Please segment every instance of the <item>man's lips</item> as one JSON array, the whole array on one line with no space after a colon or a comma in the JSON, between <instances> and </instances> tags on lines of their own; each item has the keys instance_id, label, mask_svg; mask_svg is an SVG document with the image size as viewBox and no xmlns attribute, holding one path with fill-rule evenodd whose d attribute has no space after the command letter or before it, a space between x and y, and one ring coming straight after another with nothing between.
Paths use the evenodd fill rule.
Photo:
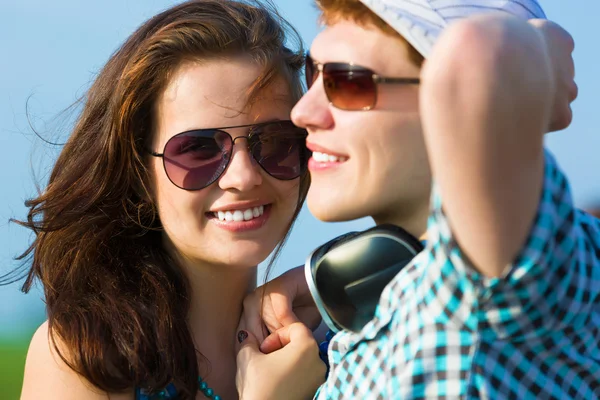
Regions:
<instances>
[{"instance_id":1,"label":"man's lips","mask_svg":"<svg viewBox=\"0 0 600 400\"><path fill-rule=\"evenodd\" d=\"M315 144L317 143L308 142L307 140L307 148L313 152L324 154L335 157L340 158L345 158L346 160L350 157L346 155L341 153L336 152L325 147L320 145Z\"/></svg>"}]
</instances>

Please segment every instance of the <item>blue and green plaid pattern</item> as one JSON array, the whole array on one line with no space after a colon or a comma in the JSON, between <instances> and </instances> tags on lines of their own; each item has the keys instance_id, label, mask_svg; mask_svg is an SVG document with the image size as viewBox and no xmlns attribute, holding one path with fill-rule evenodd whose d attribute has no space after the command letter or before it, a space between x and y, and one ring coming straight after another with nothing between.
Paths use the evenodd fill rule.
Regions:
<instances>
[{"instance_id":1,"label":"blue and green plaid pattern","mask_svg":"<svg viewBox=\"0 0 600 400\"><path fill-rule=\"evenodd\" d=\"M535 221L521 253L501 278L488 279L475 270L456 242L442 208L442 202L435 188L432 197L432 210L428 225L428 246L386 288L382 295L375 317L360 333L341 332L332 339L329 354L331 369L329 377L315 397L319 399L503 399L574 399L591 400L600 398L600 221L573 206L568 182L550 154L546 153L544 186Z\"/></svg>"}]
</instances>

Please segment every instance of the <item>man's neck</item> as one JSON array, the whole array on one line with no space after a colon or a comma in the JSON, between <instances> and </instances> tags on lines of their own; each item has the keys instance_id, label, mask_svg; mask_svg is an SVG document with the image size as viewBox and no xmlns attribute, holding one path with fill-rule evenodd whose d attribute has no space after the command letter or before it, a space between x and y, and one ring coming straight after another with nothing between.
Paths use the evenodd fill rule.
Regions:
<instances>
[{"instance_id":1,"label":"man's neck","mask_svg":"<svg viewBox=\"0 0 600 400\"><path fill-rule=\"evenodd\" d=\"M425 204L420 207L412 209L410 212L391 212L387 214L381 214L373 217L374 222L378 225L383 224L390 224L398 226L402 228L421 241L426 240L427 230L427 221L429 214L429 204Z\"/></svg>"}]
</instances>

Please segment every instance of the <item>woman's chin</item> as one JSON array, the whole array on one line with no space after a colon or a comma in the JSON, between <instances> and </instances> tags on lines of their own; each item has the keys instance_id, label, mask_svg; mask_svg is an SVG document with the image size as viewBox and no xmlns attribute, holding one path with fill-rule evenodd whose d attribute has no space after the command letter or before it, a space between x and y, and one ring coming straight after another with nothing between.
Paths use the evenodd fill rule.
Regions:
<instances>
[{"instance_id":1,"label":"woman's chin","mask_svg":"<svg viewBox=\"0 0 600 400\"><path fill-rule=\"evenodd\" d=\"M239 243L238 246L233 247L230 252L224 252L218 255L214 255L219 258L214 262L228 268L240 268L242 269L255 267L267 259L267 258L271 252L271 247L267 248L263 248L262 246L257 246L251 243Z\"/></svg>"}]
</instances>

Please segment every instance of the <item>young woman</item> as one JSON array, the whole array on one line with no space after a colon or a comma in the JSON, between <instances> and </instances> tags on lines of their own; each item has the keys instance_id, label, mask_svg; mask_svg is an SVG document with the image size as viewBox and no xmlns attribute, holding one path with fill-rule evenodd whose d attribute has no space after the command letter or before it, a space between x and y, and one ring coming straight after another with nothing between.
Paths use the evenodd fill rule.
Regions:
<instances>
[{"instance_id":1,"label":"young woman","mask_svg":"<svg viewBox=\"0 0 600 400\"><path fill-rule=\"evenodd\" d=\"M266 7L228 0L193 0L174 7L148 20L114 53L85 96L83 111L54 167L47 187L37 198L28 201L29 215L22 224L35 232L35 240L23 256L33 259L24 290L37 279L43 283L49 319L35 334L28 353L22 399L66 399L235 398L235 354L236 330L245 296L255 288L256 266L282 245L300 209L307 190L305 132L289 122L290 110L301 95L299 73L304 57L285 47L287 23ZM317 351L312 353L315 364L321 364Z\"/></svg>"}]
</instances>

